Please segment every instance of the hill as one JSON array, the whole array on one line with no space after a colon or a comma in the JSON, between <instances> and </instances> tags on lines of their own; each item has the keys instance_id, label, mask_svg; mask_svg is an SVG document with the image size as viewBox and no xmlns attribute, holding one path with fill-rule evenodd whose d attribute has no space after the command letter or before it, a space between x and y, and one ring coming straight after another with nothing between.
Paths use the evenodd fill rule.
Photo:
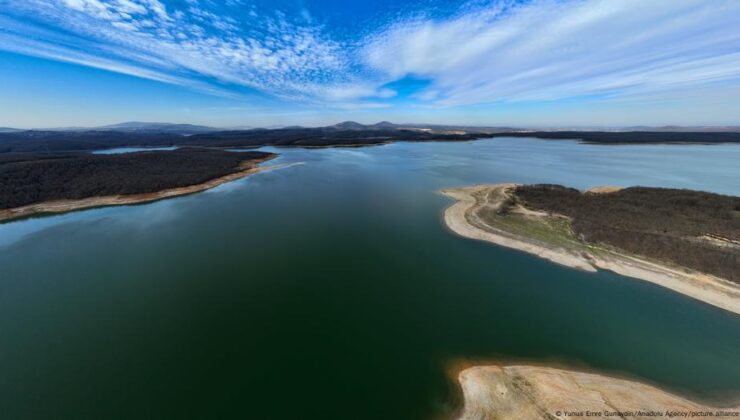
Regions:
<instances>
[{"instance_id":1,"label":"hill","mask_svg":"<svg viewBox=\"0 0 740 420\"><path fill-rule=\"evenodd\" d=\"M188 124L159 123L157 122L126 122L122 123L97 127L93 130L100 131L140 132L159 133L166 133L186 135L218 131L218 129L212 127Z\"/></svg>"}]
</instances>

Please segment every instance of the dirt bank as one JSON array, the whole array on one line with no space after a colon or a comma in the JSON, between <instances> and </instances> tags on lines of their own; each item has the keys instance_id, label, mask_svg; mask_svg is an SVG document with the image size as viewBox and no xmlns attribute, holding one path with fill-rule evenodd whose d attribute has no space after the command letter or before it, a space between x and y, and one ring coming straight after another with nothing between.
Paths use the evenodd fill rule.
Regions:
<instances>
[{"instance_id":1,"label":"dirt bank","mask_svg":"<svg viewBox=\"0 0 740 420\"><path fill-rule=\"evenodd\" d=\"M464 395L464 408L460 420L478 420L497 419L516 420L604 418L650 419L659 418L670 418L669 413L678 418L706 417L709 412L713 418L740 418L740 407L728 408L715 408L680 397L642 383L600 375L545 367L525 366L478 366L463 370L458 376Z\"/></svg>"}]
</instances>

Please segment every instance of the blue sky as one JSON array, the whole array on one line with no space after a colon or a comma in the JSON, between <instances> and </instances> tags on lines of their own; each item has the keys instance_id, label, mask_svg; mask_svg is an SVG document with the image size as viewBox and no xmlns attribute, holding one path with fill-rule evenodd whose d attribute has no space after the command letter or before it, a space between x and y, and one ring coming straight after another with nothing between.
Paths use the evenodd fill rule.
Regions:
<instances>
[{"instance_id":1,"label":"blue sky","mask_svg":"<svg viewBox=\"0 0 740 420\"><path fill-rule=\"evenodd\" d=\"M669 124L694 125L740 123L740 2L732 0L595 0L489 1L381 0L373 1L317 0L0 0L0 126L24 127L93 126L131 120L185 122L222 126L321 125L346 120L537 126Z\"/></svg>"}]
</instances>

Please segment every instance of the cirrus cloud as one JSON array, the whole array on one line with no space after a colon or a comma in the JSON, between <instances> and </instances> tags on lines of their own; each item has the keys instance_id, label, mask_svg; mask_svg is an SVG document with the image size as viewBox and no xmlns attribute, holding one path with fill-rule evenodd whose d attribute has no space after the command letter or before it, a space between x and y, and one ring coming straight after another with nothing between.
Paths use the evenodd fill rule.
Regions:
<instances>
[{"instance_id":1,"label":"cirrus cloud","mask_svg":"<svg viewBox=\"0 0 740 420\"><path fill-rule=\"evenodd\" d=\"M433 81L432 85L418 95L421 100L444 105L454 105L517 100L550 100L589 95L619 96L634 95L648 96L662 92L689 89L724 82L737 82L740 72L740 4L734 1L655 0L648 2L632 0L595 0L591 1L539 1L522 5L501 5L439 21L420 20L394 23L386 30L370 39L364 51L364 62L392 79L414 74Z\"/></svg>"},{"instance_id":2,"label":"cirrus cloud","mask_svg":"<svg viewBox=\"0 0 740 420\"><path fill-rule=\"evenodd\" d=\"M340 108L392 106L397 92L384 86L412 75L430 82L410 97L417 105L442 107L516 101L547 101L594 96L606 100L648 100L682 92L699 96L718 92L718 86L739 87L740 71L740 2L728 0L656 0L648 2L633 0L550 0L469 5L444 18L425 18L422 10L411 16L389 18L376 28L363 27L353 33L333 31L304 9L292 17L278 10L266 11L241 1L231 0L215 8L214 2L193 0L171 4L161 0L27 0L23 2L0 0L0 49L85 65L180 85L218 95L240 95L244 89L257 91L285 101Z\"/></svg>"}]
</instances>

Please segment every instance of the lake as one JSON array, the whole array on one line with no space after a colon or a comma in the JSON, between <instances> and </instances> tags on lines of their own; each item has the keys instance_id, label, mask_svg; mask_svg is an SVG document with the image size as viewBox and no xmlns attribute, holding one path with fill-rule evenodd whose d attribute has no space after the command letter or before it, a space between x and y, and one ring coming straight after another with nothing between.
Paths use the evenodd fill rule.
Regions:
<instances>
[{"instance_id":1,"label":"lake","mask_svg":"<svg viewBox=\"0 0 740 420\"><path fill-rule=\"evenodd\" d=\"M398 143L368 148L262 149L282 154L266 164L297 163L286 168L264 172L202 193L138 206L110 207L0 224L0 411L2 418L109 419L221 418L288 419L425 419L454 413L459 395L449 373L460 361L497 360L556 364L638 378L687 395L716 401L740 394L740 317L648 283L605 272L585 274L519 252L455 236L445 228L440 215L452 202L435 191L444 187L497 182L558 183L579 188L601 185L680 187L740 195L740 145L671 145L603 146L532 139L502 138L458 143Z\"/></svg>"}]
</instances>

